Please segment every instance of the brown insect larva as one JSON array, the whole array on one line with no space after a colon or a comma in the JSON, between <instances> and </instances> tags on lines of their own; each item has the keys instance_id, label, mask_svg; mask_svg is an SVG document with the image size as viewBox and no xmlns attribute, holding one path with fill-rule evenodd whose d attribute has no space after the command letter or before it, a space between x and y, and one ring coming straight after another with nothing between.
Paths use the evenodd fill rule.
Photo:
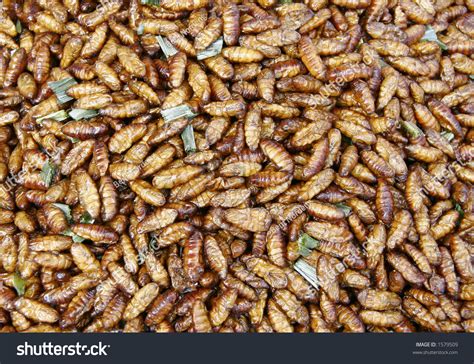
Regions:
<instances>
[{"instance_id":1,"label":"brown insect larva","mask_svg":"<svg viewBox=\"0 0 474 364\"><path fill-rule=\"evenodd\" d=\"M219 297L217 297L210 311L209 315L210 321L213 326L218 326L222 324L226 320L229 315L231 310L234 306L236 302L238 292L234 289L228 289L223 292Z\"/></svg>"},{"instance_id":2,"label":"brown insect larva","mask_svg":"<svg viewBox=\"0 0 474 364\"><path fill-rule=\"evenodd\" d=\"M228 47L223 49L222 54L226 59L232 62L243 63L249 63L261 61L264 57L262 53L256 50L251 49L237 46L232 47Z\"/></svg>"},{"instance_id":3,"label":"brown insect larva","mask_svg":"<svg viewBox=\"0 0 474 364\"><path fill-rule=\"evenodd\" d=\"M138 116L146 111L147 103L142 100L131 100L121 104L112 104L100 110L100 114L104 116L109 116L115 118L128 118Z\"/></svg>"},{"instance_id":4,"label":"brown insect larva","mask_svg":"<svg viewBox=\"0 0 474 364\"><path fill-rule=\"evenodd\" d=\"M281 333L289 333L294 332L294 329L285 313L280 309L273 299L269 299L267 305L268 317L273 328L276 332Z\"/></svg>"},{"instance_id":5,"label":"brown insect larva","mask_svg":"<svg viewBox=\"0 0 474 364\"><path fill-rule=\"evenodd\" d=\"M387 253L387 259L388 263L394 267L397 271L401 273L404 278L409 282L414 284L418 284L423 283L426 279L420 271L410 263L406 257L400 254L392 252Z\"/></svg>"},{"instance_id":6,"label":"brown insect larva","mask_svg":"<svg viewBox=\"0 0 474 364\"><path fill-rule=\"evenodd\" d=\"M244 112L245 108L245 104L239 100L228 100L221 102L212 102L204 106L203 110L212 116L220 116L229 117L233 116L240 115Z\"/></svg>"},{"instance_id":7,"label":"brown insect larva","mask_svg":"<svg viewBox=\"0 0 474 364\"><path fill-rule=\"evenodd\" d=\"M403 241L407 237L409 229L412 223L412 219L411 215L408 211L404 210L400 210L395 214L393 223L388 234L387 242L387 246L389 249L393 249Z\"/></svg>"},{"instance_id":8,"label":"brown insect larva","mask_svg":"<svg viewBox=\"0 0 474 364\"><path fill-rule=\"evenodd\" d=\"M432 331L441 331L435 319L429 311L425 308L417 301L413 298L407 296L403 301L403 307L408 314L419 324L427 328Z\"/></svg>"},{"instance_id":9,"label":"brown insect larva","mask_svg":"<svg viewBox=\"0 0 474 364\"><path fill-rule=\"evenodd\" d=\"M227 209L224 213L224 218L233 224L240 227L245 230L248 230L253 232L266 231L270 227L271 221L271 216L266 209L258 208L244 208L240 209L235 208L231 209Z\"/></svg>"},{"instance_id":10,"label":"brown insect larva","mask_svg":"<svg viewBox=\"0 0 474 364\"><path fill-rule=\"evenodd\" d=\"M98 218L100 214L100 208L101 204L100 199L99 192L96 185L92 179L85 170L80 169L74 173L73 178L74 183L78 193L79 200L81 204L90 215L94 219Z\"/></svg>"},{"instance_id":11,"label":"brown insect larva","mask_svg":"<svg viewBox=\"0 0 474 364\"><path fill-rule=\"evenodd\" d=\"M130 301L125 309L123 316L123 320L130 320L136 317L147 308L148 305L155 299L159 292L159 286L155 283L149 283L138 290L134 295Z\"/></svg>"},{"instance_id":12,"label":"brown insect larva","mask_svg":"<svg viewBox=\"0 0 474 364\"><path fill-rule=\"evenodd\" d=\"M209 82L206 74L198 64L188 62L186 70L188 74L189 78L189 83L195 94L203 103L209 101L210 97L211 90Z\"/></svg>"},{"instance_id":13,"label":"brown insect larva","mask_svg":"<svg viewBox=\"0 0 474 364\"><path fill-rule=\"evenodd\" d=\"M199 300L196 300L193 305L192 310L192 318L194 330L199 333L207 333L212 331L211 323L209 319L207 310L203 302Z\"/></svg>"},{"instance_id":14,"label":"brown insect larva","mask_svg":"<svg viewBox=\"0 0 474 364\"><path fill-rule=\"evenodd\" d=\"M158 324L164 320L169 313L173 308L173 306L178 298L178 293L173 290L168 290L156 297L150 306L148 313L145 320L145 324L150 326L153 324Z\"/></svg>"},{"instance_id":15,"label":"brown insect larva","mask_svg":"<svg viewBox=\"0 0 474 364\"><path fill-rule=\"evenodd\" d=\"M131 49L127 47L122 46L117 48L117 56L121 64L125 69L129 73L137 77L144 77L146 74L146 69L145 65L139 58L136 53L131 50Z\"/></svg>"},{"instance_id":16,"label":"brown insect larva","mask_svg":"<svg viewBox=\"0 0 474 364\"><path fill-rule=\"evenodd\" d=\"M51 307L45 304L28 298L21 297L16 300L15 305L15 309L17 310L27 318L37 322L53 323L59 320L59 315L57 311Z\"/></svg>"},{"instance_id":17,"label":"brown insect larva","mask_svg":"<svg viewBox=\"0 0 474 364\"><path fill-rule=\"evenodd\" d=\"M198 280L204 271L203 258L203 237L201 233L196 232L192 234L186 242L183 254L184 271L189 279L194 282Z\"/></svg>"},{"instance_id":18,"label":"brown insect larva","mask_svg":"<svg viewBox=\"0 0 474 364\"><path fill-rule=\"evenodd\" d=\"M84 224L80 223L72 226L71 229L74 233L86 239L89 239L93 241L104 243L108 244L116 242L118 239L118 235L110 228L106 226L99 225L93 224Z\"/></svg>"},{"instance_id":19,"label":"brown insect larva","mask_svg":"<svg viewBox=\"0 0 474 364\"><path fill-rule=\"evenodd\" d=\"M221 279L225 279L227 275L228 268L226 259L221 250L218 243L214 237L210 236L206 236L204 242L204 250L206 258L210 266L214 271L218 273L218 274Z\"/></svg>"}]
</instances>

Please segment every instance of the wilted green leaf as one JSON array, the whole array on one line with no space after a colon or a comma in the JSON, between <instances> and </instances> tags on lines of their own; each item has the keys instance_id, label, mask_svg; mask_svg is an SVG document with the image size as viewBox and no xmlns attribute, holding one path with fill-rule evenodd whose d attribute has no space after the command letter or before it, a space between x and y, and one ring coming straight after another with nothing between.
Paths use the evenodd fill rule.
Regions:
<instances>
[{"instance_id":1,"label":"wilted green leaf","mask_svg":"<svg viewBox=\"0 0 474 364\"><path fill-rule=\"evenodd\" d=\"M45 162L42 168L40 175L42 179L47 187L51 186L53 180L57 173L57 166L49 161Z\"/></svg>"},{"instance_id":2,"label":"wilted green leaf","mask_svg":"<svg viewBox=\"0 0 474 364\"><path fill-rule=\"evenodd\" d=\"M69 229L65 230L67 231L62 232L62 235L68 236L72 237L73 242L82 242L86 240L86 239L76 234Z\"/></svg>"},{"instance_id":3,"label":"wilted green leaf","mask_svg":"<svg viewBox=\"0 0 474 364\"><path fill-rule=\"evenodd\" d=\"M352 208L342 203L338 203L334 205L339 209L343 210L344 214L346 217L349 216L352 212Z\"/></svg>"},{"instance_id":4,"label":"wilted green leaf","mask_svg":"<svg viewBox=\"0 0 474 364\"><path fill-rule=\"evenodd\" d=\"M58 203L53 203L52 205L60 209L64 214L69 224L73 222L71 211L71 207L66 204Z\"/></svg>"},{"instance_id":5,"label":"wilted green leaf","mask_svg":"<svg viewBox=\"0 0 474 364\"><path fill-rule=\"evenodd\" d=\"M425 134L423 132L417 125L409 121L404 120L400 120L401 125L404 130L413 138L417 138Z\"/></svg>"},{"instance_id":6,"label":"wilted green leaf","mask_svg":"<svg viewBox=\"0 0 474 364\"><path fill-rule=\"evenodd\" d=\"M80 218L80 223L87 224L91 224L95 221L94 220L90 214L87 211L83 213L83 214Z\"/></svg>"},{"instance_id":7,"label":"wilted green leaf","mask_svg":"<svg viewBox=\"0 0 474 364\"><path fill-rule=\"evenodd\" d=\"M13 285L15 289L17 292L18 296L23 296L25 292L25 288L26 284L25 280L22 279L18 273L15 273L13 277Z\"/></svg>"}]
</instances>

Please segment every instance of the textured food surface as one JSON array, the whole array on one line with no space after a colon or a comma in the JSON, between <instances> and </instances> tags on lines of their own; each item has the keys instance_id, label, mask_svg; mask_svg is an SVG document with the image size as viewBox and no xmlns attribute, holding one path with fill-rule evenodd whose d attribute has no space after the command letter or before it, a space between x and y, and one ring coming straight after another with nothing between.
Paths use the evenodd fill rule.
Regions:
<instances>
[{"instance_id":1,"label":"textured food surface","mask_svg":"<svg viewBox=\"0 0 474 364\"><path fill-rule=\"evenodd\" d=\"M474 332L474 83L474 0L461 0L236 0L4 0L0 15L0 332L458 332Z\"/></svg>"}]
</instances>

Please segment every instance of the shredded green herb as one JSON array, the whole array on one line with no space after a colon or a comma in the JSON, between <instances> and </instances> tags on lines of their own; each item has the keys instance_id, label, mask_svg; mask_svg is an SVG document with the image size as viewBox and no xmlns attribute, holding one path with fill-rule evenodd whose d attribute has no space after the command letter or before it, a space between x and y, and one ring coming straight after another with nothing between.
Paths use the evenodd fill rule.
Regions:
<instances>
[{"instance_id":1,"label":"shredded green herb","mask_svg":"<svg viewBox=\"0 0 474 364\"><path fill-rule=\"evenodd\" d=\"M60 209L64 214L69 224L73 222L71 210L70 206L66 204L58 203L53 203L53 207L54 206Z\"/></svg>"},{"instance_id":2,"label":"shredded green herb","mask_svg":"<svg viewBox=\"0 0 474 364\"><path fill-rule=\"evenodd\" d=\"M49 161L45 162L40 173L40 175L42 179L45 183L47 187L51 186L53 180L57 173L57 166Z\"/></svg>"}]
</instances>

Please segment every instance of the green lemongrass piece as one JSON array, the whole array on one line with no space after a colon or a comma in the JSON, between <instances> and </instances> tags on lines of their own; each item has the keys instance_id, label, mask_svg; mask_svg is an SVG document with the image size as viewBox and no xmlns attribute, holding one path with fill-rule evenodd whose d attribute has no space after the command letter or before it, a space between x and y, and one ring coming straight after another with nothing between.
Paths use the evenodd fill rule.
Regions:
<instances>
[{"instance_id":1,"label":"green lemongrass piece","mask_svg":"<svg viewBox=\"0 0 474 364\"><path fill-rule=\"evenodd\" d=\"M344 214L346 217L349 216L352 212L352 208L342 203L338 203L334 205L339 209L343 210Z\"/></svg>"},{"instance_id":2,"label":"green lemongrass piece","mask_svg":"<svg viewBox=\"0 0 474 364\"><path fill-rule=\"evenodd\" d=\"M40 173L40 175L42 179L45 183L47 187L50 187L54 178L57 173L57 166L49 161L45 162Z\"/></svg>"},{"instance_id":3,"label":"green lemongrass piece","mask_svg":"<svg viewBox=\"0 0 474 364\"><path fill-rule=\"evenodd\" d=\"M157 38L159 44L166 58L168 58L174 55L178 52L174 46L165 38L164 38L160 35L158 35Z\"/></svg>"},{"instance_id":4,"label":"green lemongrass piece","mask_svg":"<svg viewBox=\"0 0 474 364\"><path fill-rule=\"evenodd\" d=\"M66 91L71 87L77 83L75 79L71 77L57 81L49 82L48 81L48 85L55 94L59 103L62 104L72 100L74 99L72 98L66 94Z\"/></svg>"},{"instance_id":5,"label":"green lemongrass piece","mask_svg":"<svg viewBox=\"0 0 474 364\"><path fill-rule=\"evenodd\" d=\"M20 21L18 19L16 22L15 28L16 26L16 30L18 34L22 33L22 25Z\"/></svg>"},{"instance_id":6,"label":"green lemongrass piece","mask_svg":"<svg viewBox=\"0 0 474 364\"><path fill-rule=\"evenodd\" d=\"M77 121L79 120L92 118L98 116L98 112L97 110L79 109L71 109L69 112L69 116L75 120Z\"/></svg>"},{"instance_id":7,"label":"green lemongrass piece","mask_svg":"<svg viewBox=\"0 0 474 364\"><path fill-rule=\"evenodd\" d=\"M312 251L308 248L302 245L299 245L298 248L298 252L301 256L306 257L310 255Z\"/></svg>"},{"instance_id":8,"label":"green lemongrass piece","mask_svg":"<svg viewBox=\"0 0 474 364\"><path fill-rule=\"evenodd\" d=\"M143 5L158 6L160 5L160 0L141 0L141 4Z\"/></svg>"},{"instance_id":9,"label":"green lemongrass piece","mask_svg":"<svg viewBox=\"0 0 474 364\"><path fill-rule=\"evenodd\" d=\"M445 130L440 133L440 135L444 138L449 142L453 140L454 138L454 134L452 132L448 131Z\"/></svg>"},{"instance_id":10,"label":"green lemongrass piece","mask_svg":"<svg viewBox=\"0 0 474 364\"><path fill-rule=\"evenodd\" d=\"M294 2L291 0L280 0L279 3L282 4L290 4Z\"/></svg>"},{"instance_id":11,"label":"green lemongrass piece","mask_svg":"<svg viewBox=\"0 0 474 364\"><path fill-rule=\"evenodd\" d=\"M71 210L70 206L66 204L58 203L53 203L52 205L58 208L62 211L66 218L69 224L73 222Z\"/></svg>"},{"instance_id":12,"label":"green lemongrass piece","mask_svg":"<svg viewBox=\"0 0 474 364\"><path fill-rule=\"evenodd\" d=\"M421 136L424 135L423 131L416 125L413 123L409 121L404 120L400 120L401 125L403 128L411 137L416 138Z\"/></svg>"},{"instance_id":13,"label":"green lemongrass piece","mask_svg":"<svg viewBox=\"0 0 474 364\"><path fill-rule=\"evenodd\" d=\"M69 229L68 229L61 233L63 235L72 237L73 242L80 242L78 243L85 241L86 239L76 234Z\"/></svg>"},{"instance_id":14,"label":"green lemongrass piece","mask_svg":"<svg viewBox=\"0 0 474 364\"><path fill-rule=\"evenodd\" d=\"M58 121L63 121L69 118L69 117L68 113L64 110L60 110L60 111L55 112L39 118L38 117L37 122L41 123L43 120L48 119L52 119Z\"/></svg>"},{"instance_id":15,"label":"green lemongrass piece","mask_svg":"<svg viewBox=\"0 0 474 364\"><path fill-rule=\"evenodd\" d=\"M196 146L193 127L192 125L188 125L184 130L181 135L182 140L183 140L185 152L188 154L196 152Z\"/></svg>"},{"instance_id":16,"label":"green lemongrass piece","mask_svg":"<svg viewBox=\"0 0 474 364\"><path fill-rule=\"evenodd\" d=\"M425 32L424 36L421 39L421 41L432 41L437 43L442 50L447 50L447 47L445 43L441 42L438 38L436 34L436 31L429 25L428 25Z\"/></svg>"},{"instance_id":17,"label":"green lemongrass piece","mask_svg":"<svg viewBox=\"0 0 474 364\"><path fill-rule=\"evenodd\" d=\"M25 292L26 281L21 278L19 274L15 272L13 278L13 285L14 287L17 292L18 296L23 296Z\"/></svg>"},{"instance_id":18,"label":"green lemongrass piece","mask_svg":"<svg viewBox=\"0 0 474 364\"><path fill-rule=\"evenodd\" d=\"M194 113L190 107L186 104L183 104L178 106L164 110L161 111L161 114L165 122L168 122L179 119L184 117L189 119L194 118L197 114Z\"/></svg>"},{"instance_id":19,"label":"green lemongrass piece","mask_svg":"<svg viewBox=\"0 0 474 364\"><path fill-rule=\"evenodd\" d=\"M224 38L220 37L208 47L202 51L197 53L197 59L200 60L206 59L217 55L220 54L223 46L223 39Z\"/></svg>"},{"instance_id":20,"label":"green lemongrass piece","mask_svg":"<svg viewBox=\"0 0 474 364\"><path fill-rule=\"evenodd\" d=\"M305 280L311 284L314 288L319 289L320 286L319 283L316 272L316 268L310 265L307 261L302 258L301 258L297 260L293 266L294 270L300 274Z\"/></svg>"}]
</instances>

